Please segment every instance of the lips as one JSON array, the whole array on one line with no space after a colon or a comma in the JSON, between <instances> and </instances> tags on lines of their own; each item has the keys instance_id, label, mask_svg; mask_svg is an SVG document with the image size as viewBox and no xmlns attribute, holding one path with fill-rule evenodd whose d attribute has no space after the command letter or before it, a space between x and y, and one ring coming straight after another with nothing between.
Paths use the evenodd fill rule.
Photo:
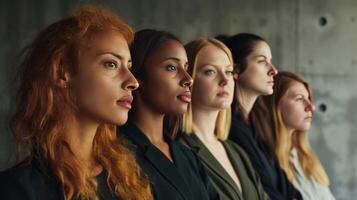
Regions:
<instances>
[{"instance_id":1,"label":"lips","mask_svg":"<svg viewBox=\"0 0 357 200\"><path fill-rule=\"evenodd\" d=\"M267 83L270 85L274 85L274 81L268 81Z\"/></svg>"},{"instance_id":2,"label":"lips","mask_svg":"<svg viewBox=\"0 0 357 200\"><path fill-rule=\"evenodd\" d=\"M228 96L230 94L228 92L223 90L223 91L218 92L217 95L217 96L222 97Z\"/></svg>"},{"instance_id":3,"label":"lips","mask_svg":"<svg viewBox=\"0 0 357 200\"><path fill-rule=\"evenodd\" d=\"M131 96L126 96L124 97L123 97L117 101L117 104L128 109L131 109L132 106L131 105L133 101L133 97Z\"/></svg>"},{"instance_id":4,"label":"lips","mask_svg":"<svg viewBox=\"0 0 357 200\"><path fill-rule=\"evenodd\" d=\"M185 103L190 103L191 101L191 92L189 91L187 91L177 96L178 99Z\"/></svg>"}]
</instances>

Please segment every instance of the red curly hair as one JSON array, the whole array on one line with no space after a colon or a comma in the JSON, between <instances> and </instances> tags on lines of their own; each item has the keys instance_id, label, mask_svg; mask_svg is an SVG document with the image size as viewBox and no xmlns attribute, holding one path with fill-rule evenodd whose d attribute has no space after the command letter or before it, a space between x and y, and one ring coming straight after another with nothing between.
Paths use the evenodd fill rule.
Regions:
<instances>
[{"instance_id":1,"label":"red curly hair","mask_svg":"<svg viewBox=\"0 0 357 200\"><path fill-rule=\"evenodd\" d=\"M17 108L11 123L11 129L15 137L18 157L34 159L48 166L54 174L62 187L64 199L71 199L79 197L83 199L98 199L97 192L97 182L86 173L80 162L74 155L63 137L64 129L63 123L65 118L73 114L76 107L70 97L69 91L59 86L58 81L64 72L75 73L79 57L79 47L100 32L111 30L119 31L129 44L133 41L133 32L130 26L106 9L94 5L84 7L76 11L73 16L54 23L41 32L34 41L27 49L22 66L21 80ZM152 199L149 180L140 169L133 155L127 148L123 138L117 138L114 124L100 124L93 142L93 150L96 160L108 173L107 183L115 195L123 199Z\"/></svg>"}]
</instances>

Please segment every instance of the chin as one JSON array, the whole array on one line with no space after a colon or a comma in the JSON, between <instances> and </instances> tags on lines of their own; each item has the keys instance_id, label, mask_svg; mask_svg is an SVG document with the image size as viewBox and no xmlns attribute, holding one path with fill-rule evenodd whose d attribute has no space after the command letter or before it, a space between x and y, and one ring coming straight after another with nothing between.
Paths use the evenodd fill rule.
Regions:
<instances>
[{"instance_id":1,"label":"chin","mask_svg":"<svg viewBox=\"0 0 357 200\"><path fill-rule=\"evenodd\" d=\"M128 119L128 115L124 115L126 116L118 116L114 119L108 122L114 124L119 126L124 124L126 123Z\"/></svg>"},{"instance_id":2,"label":"chin","mask_svg":"<svg viewBox=\"0 0 357 200\"><path fill-rule=\"evenodd\" d=\"M174 110L168 111L170 112L166 114L180 115L186 113L187 111L188 106L186 104L185 106L179 105L181 106L177 106Z\"/></svg>"}]
</instances>

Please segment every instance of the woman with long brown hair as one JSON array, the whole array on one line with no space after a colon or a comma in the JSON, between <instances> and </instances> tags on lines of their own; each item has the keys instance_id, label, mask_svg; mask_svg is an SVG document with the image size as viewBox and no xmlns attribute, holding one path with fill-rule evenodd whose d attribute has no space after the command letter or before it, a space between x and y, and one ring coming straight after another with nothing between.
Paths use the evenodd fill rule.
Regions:
<instances>
[{"instance_id":1,"label":"woman with long brown hair","mask_svg":"<svg viewBox=\"0 0 357 200\"><path fill-rule=\"evenodd\" d=\"M17 109L11 125L18 148L18 156L24 158L22 162L0 174L0 198L4 200L25 199L42 199L46 200L67 199L152 199L149 182L135 161L135 159L126 147L123 138L116 138L115 126L126 122L132 99L132 91L138 88L138 83L130 71L131 63L131 58L128 46L133 39L133 33L130 26L106 9L94 6L88 6L76 11L73 16L59 21L52 24L42 31L28 48L22 65Z\"/></svg>"},{"instance_id":2,"label":"woman with long brown hair","mask_svg":"<svg viewBox=\"0 0 357 200\"><path fill-rule=\"evenodd\" d=\"M225 40L225 43L231 50L235 66L235 70L239 72L239 75L235 82L235 93L232 105L232 121L229 138L243 148L250 158L255 169L259 175L263 186L270 198L276 200L282 200L301 199L301 195L288 180L284 172L280 167L275 154L274 150L272 150L273 143L264 132L259 129L259 120L266 120L262 118L257 121L257 114L254 108L261 96L270 95L273 93L274 76L278 73L272 62L272 54L269 44L261 37L257 35L248 33L239 33Z\"/></svg>"},{"instance_id":3,"label":"woman with long brown hair","mask_svg":"<svg viewBox=\"0 0 357 200\"><path fill-rule=\"evenodd\" d=\"M268 111L269 115L265 118L270 118L272 122L262 127L267 127L264 131L275 138L275 151L281 166L286 173L288 178L299 190L305 200L330 200L334 198L328 187L329 183L329 179L317 156L309 144L307 132L310 128L314 110L311 88L307 82L300 76L290 72L281 72L275 77L274 84L274 91L273 95L265 97L261 100Z\"/></svg>"}]
</instances>

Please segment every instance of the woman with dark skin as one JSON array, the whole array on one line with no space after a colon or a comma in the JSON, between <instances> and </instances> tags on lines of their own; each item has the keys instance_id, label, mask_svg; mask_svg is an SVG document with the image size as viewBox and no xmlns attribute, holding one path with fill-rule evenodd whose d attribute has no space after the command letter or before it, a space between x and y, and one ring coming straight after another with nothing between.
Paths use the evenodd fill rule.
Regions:
<instances>
[{"instance_id":1,"label":"woman with dark skin","mask_svg":"<svg viewBox=\"0 0 357 200\"><path fill-rule=\"evenodd\" d=\"M196 158L191 151L179 143L173 140L171 135L164 130L164 117L168 115L180 115L186 112L188 104L191 100L191 95L190 88L192 84L192 79L186 71L188 66L187 61L187 56L184 47L176 37L166 32L151 30L143 30L136 33L134 41L131 47L133 62L132 72L138 80L141 86L134 94L134 104L127 124L119 129L119 135L125 135L134 144L133 149L136 154L136 159L143 170L148 176L152 185L153 194L155 199L166 200L193 199L191 200L218 199L217 194L211 185L206 174Z\"/></svg>"},{"instance_id":2,"label":"woman with dark skin","mask_svg":"<svg viewBox=\"0 0 357 200\"><path fill-rule=\"evenodd\" d=\"M18 146L18 156L26 159L14 167L0 173L0 200L26 200L30 199L45 200L100 199L104 200L131 199L152 199L149 181L140 168L129 150L125 146L125 140L116 137L115 126L123 124L127 121L129 108L128 103L132 98L132 91L138 88L138 83L130 71L131 63L131 58L128 44L133 40L133 32L127 24L105 9L93 6L88 6L76 12L73 16L54 23L41 32L31 45L28 50L23 63L17 109L11 127Z\"/></svg>"},{"instance_id":3,"label":"woman with dark skin","mask_svg":"<svg viewBox=\"0 0 357 200\"><path fill-rule=\"evenodd\" d=\"M284 172L280 167L273 149L271 149L274 143L257 127L257 117L253 107L260 96L273 94L274 77L278 71L272 63L272 56L270 48L266 41L262 38L256 35L243 33L235 35L226 40L225 43L231 51L235 66L235 70L239 72L239 76L236 80L235 93L234 100L232 106L232 122L229 139L241 146L249 156L255 169L259 174L263 187L272 200L282 200L301 199L301 195L288 180Z\"/></svg>"}]
</instances>

